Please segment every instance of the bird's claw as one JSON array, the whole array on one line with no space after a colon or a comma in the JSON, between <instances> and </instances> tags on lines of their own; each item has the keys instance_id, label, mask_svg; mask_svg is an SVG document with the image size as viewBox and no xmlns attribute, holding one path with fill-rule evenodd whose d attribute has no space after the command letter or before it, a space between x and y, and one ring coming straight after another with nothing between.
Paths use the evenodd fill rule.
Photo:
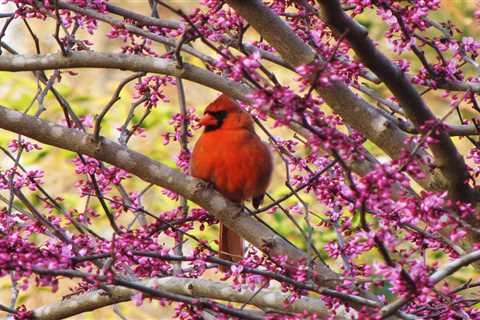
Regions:
<instances>
[{"instance_id":1,"label":"bird's claw","mask_svg":"<svg viewBox=\"0 0 480 320\"><path fill-rule=\"evenodd\" d=\"M245 206L243 205L241 205L239 210L235 213L234 218L237 218L241 216L245 216L247 212Z\"/></svg>"},{"instance_id":2,"label":"bird's claw","mask_svg":"<svg viewBox=\"0 0 480 320\"><path fill-rule=\"evenodd\" d=\"M202 181L198 183L197 184L194 188L194 193L196 193L205 190L214 189L215 187L214 183L206 181Z\"/></svg>"}]
</instances>

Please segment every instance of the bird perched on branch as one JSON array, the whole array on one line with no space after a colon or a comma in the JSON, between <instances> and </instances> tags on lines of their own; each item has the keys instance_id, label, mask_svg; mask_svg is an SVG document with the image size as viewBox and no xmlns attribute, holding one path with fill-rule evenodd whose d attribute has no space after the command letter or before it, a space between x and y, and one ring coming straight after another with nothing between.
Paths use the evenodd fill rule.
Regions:
<instances>
[{"instance_id":1,"label":"bird perched on branch","mask_svg":"<svg viewBox=\"0 0 480 320\"><path fill-rule=\"evenodd\" d=\"M258 208L263 198L271 178L273 167L272 156L267 145L261 140L254 130L254 123L249 113L243 111L234 100L225 95L221 95L213 102L206 107L203 117L200 121L200 125L206 128L194 147L191 160L191 175L208 182L228 199L243 205L244 201L252 199L253 208ZM220 257L232 261L239 261L243 256L243 239L232 230L226 227L221 222L219 243L220 251Z\"/></svg>"}]
</instances>

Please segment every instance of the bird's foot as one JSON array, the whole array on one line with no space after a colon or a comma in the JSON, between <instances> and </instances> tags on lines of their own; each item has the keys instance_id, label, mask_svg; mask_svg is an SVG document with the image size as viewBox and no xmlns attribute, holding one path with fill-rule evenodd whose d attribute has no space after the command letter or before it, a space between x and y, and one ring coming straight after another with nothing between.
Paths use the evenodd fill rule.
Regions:
<instances>
[{"instance_id":1,"label":"bird's foot","mask_svg":"<svg viewBox=\"0 0 480 320\"><path fill-rule=\"evenodd\" d=\"M194 193L195 193L206 190L215 189L215 187L214 183L207 181L202 181L196 184L194 188Z\"/></svg>"},{"instance_id":2,"label":"bird's foot","mask_svg":"<svg viewBox=\"0 0 480 320\"><path fill-rule=\"evenodd\" d=\"M247 208L243 205L241 205L238 211L235 213L234 218L238 218L238 217L250 215L248 213L248 210L249 212L248 208Z\"/></svg>"}]
</instances>

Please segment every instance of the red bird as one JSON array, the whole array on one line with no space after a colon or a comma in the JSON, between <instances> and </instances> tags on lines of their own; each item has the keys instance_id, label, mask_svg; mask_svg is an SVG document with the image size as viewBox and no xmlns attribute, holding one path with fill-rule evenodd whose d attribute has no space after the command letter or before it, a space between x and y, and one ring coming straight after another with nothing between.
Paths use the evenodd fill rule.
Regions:
<instances>
[{"instance_id":1,"label":"red bird","mask_svg":"<svg viewBox=\"0 0 480 320\"><path fill-rule=\"evenodd\" d=\"M225 95L221 95L212 103L207 106L200 124L206 128L194 147L191 160L191 175L213 184L214 188L230 200L242 204L246 200L252 199L252 204L256 209L260 205L271 178L273 167L272 157L268 147L255 132L253 120L247 112L243 111L235 101ZM243 239L233 231L220 224L220 257L232 261L237 261L243 257Z\"/></svg>"}]
</instances>

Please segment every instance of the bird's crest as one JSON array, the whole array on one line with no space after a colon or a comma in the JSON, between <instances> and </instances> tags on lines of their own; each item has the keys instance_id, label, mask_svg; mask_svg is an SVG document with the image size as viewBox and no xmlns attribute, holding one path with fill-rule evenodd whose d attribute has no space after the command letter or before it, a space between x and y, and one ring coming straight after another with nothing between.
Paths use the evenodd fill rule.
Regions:
<instances>
[{"instance_id":1,"label":"bird's crest","mask_svg":"<svg viewBox=\"0 0 480 320\"><path fill-rule=\"evenodd\" d=\"M205 110L205 113L212 112L212 113L222 111L230 112L233 111L241 111L241 109L239 105L232 99L226 95L222 94L214 101L207 106Z\"/></svg>"}]
</instances>

